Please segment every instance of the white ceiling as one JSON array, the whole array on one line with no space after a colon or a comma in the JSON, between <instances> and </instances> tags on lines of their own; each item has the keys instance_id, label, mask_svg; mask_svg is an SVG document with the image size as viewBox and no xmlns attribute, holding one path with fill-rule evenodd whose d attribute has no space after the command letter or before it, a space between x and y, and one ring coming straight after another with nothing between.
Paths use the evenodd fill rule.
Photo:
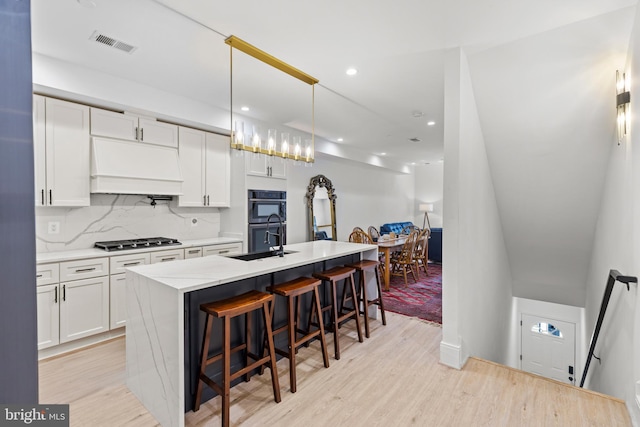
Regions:
<instances>
[{"instance_id":1,"label":"white ceiling","mask_svg":"<svg viewBox=\"0 0 640 427\"><path fill-rule=\"evenodd\" d=\"M538 0L533 3L509 0L379 0L329 0L311 3L294 0L235 0L83 0L96 6L88 9L75 0L32 0L33 51L154 87L224 109L229 109L229 47L223 43L226 35L235 35L321 80L316 92L316 135L331 142L344 137L344 144L368 154L388 153L386 157L404 164L440 161L443 155L443 63L446 49L462 45L466 51L508 249L516 295L580 305L584 298L584 285L607 160L614 133L613 78L616 68L623 68L637 0ZM264 69L243 62L234 54L234 68L253 97L245 102L255 106L250 113L261 119L305 130L311 128L308 105L300 109L298 104L308 93L282 93L279 83L250 86L263 81ZM94 29L139 47L131 55L88 41ZM354 65L360 72L354 77L347 76L344 71ZM234 85L234 111L243 101L235 99L241 95ZM428 119L437 122L432 128L426 125ZM419 143L409 142L412 137L422 139Z\"/></svg>"}]
</instances>

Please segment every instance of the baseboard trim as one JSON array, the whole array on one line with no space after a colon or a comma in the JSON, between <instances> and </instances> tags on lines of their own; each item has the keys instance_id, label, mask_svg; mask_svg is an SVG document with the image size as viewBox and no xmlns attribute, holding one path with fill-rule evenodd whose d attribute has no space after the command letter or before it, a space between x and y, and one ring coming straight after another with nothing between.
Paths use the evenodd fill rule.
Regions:
<instances>
[{"instance_id":1,"label":"baseboard trim","mask_svg":"<svg viewBox=\"0 0 640 427\"><path fill-rule=\"evenodd\" d=\"M440 363L445 365L459 370L465 365L467 358L463 353L461 345L453 344L441 341L440 346Z\"/></svg>"},{"instance_id":2,"label":"baseboard trim","mask_svg":"<svg viewBox=\"0 0 640 427\"><path fill-rule=\"evenodd\" d=\"M94 345L109 340L126 335L125 334L125 326L102 333L86 337L44 349L38 351L38 360L40 361L58 356Z\"/></svg>"}]
</instances>

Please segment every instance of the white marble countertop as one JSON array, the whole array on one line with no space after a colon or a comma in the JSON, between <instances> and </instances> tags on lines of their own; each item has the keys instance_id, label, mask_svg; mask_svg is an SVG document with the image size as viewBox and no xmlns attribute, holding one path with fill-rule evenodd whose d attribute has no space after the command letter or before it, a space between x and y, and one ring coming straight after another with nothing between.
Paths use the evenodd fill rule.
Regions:
<instances>
[{"instance_id":1,"label":"white marble countertop","mask_svg":"<svg viewBox=\"0 0 640 427\"><path fill-rule=\"evenodd\" d=\"M223 237L201 239L193 240L180 240L182 245L166 246L152 248L123 250L115 251L106 251L101 249L93 248L64 251L42 252L36 254L36 260L38 264L67 261L71 260L92 258L112 256L167 250L202 246L232 243L242 243L242 239Z\"/></svg>"},{"instance_id":2,"label":"white marble countertop","mask_svg":"<svg viewBox=\"0 0 640 427\"><path fill-rule=\"evenodd\" d=\"M284 245L285 251L293 252L282 257L271 257L258 260L248 261L239 260L223 256L212 256L178 261L133 267L128 270L136 273L182 292L188 292L209 287L283 270L328 259L377 249L377 245L360 244L344 242L322 240L288 245Z\"/></svg>"}]
</instances>

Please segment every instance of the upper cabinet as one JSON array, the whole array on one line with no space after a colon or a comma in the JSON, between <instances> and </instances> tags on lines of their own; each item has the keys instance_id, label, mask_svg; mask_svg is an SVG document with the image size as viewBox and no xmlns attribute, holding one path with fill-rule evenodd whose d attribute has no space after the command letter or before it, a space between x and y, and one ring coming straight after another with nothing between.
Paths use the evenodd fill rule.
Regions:
<instances>
[{"instance_id":1,"label":"upper cabinet","mask_svg":"<svg viewBox=\"0 0 640 427\"><path fill-rule=\"evenodd\" d=\"M77 207L90 205L90 146L89 123L89 107L75 103L34 95L33 110L34 136L35 200L37 206L68 206Z\"/></svg>"},{"instance_id":2,"label":"upper cabinet","mask_svg":"<svg viewBox=\"0 0 640 427\"><path fill-rule=\"evenodd\" d=\"M183 175L182 195L178 199L179 206L186 207L230 207L230 151L228 137L185 127L179 127L179 152L180 164Z\"/></svg>"},{"instance_id":3,"label":"upper cabinet","mask_svg":"<svg viewBox=\"0 0 640 427\"><path fill-rule=\"evenodd\" d=\"M97 108L91 108L91 135L156 144L176 148L178 147L178 126L135 115L110 111Z\"/></svg>"},{"instance_id":4,"label":"upper cabinet","mask_svg":"<svg viewBox=\"0 0 640 427\"><path fill-rule=\"evenodd\" d=\"M246 161L246 170L248 175L252 175L273 178L286 179L286 160L280 157L274 156L270 156L262 154L250 153L245 153Z\"/></svg>"}]
</instances>

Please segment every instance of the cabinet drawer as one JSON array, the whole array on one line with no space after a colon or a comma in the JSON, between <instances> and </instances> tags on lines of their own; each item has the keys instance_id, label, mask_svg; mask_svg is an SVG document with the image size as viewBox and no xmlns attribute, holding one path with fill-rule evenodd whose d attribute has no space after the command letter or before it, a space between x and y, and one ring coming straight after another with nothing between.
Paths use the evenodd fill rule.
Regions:
<instances>
[{"instance_id":1,"label":"cabinet drawer","mask_svg":"<svg viewBox=\"0 0 640 427\"><path fill-rule=\"evenodd\" d=\"M184 249L176 249L174 250L170 250L154 252L149 255L151 255L150 260L151 264L162 262L167 262L176 260L180 260L184 259Z\"/></svg>"},{"instance_id":2,"label":"cabinet drawer","mask_svg":"<svg viewBox=\"0 0 640 427\"><path fill-rule=\"evenodd\" d=\"M108 258L104 257L105 258L96 258L65 262L60 263L60 281L67 281L92 278L94 277L105 276L109 274L109 265Z\"/></svg>"},{"instance_id":3,"label":"cabinet drawer","mask_svg":"<svg viewBox=\"0 0 640 427\"><path fill-rule=\"evenodd\" d=\"M54 263L50 264L41 264L37 265L36 272L36 282L37 286L53 284L59 282L60 272L58 263Z\"/></svg>"},{"instance_id":4,"label":"cabinet drawer","mask_svg":"<svg viewBox=\"0 0 640 427\"><path fill-rule=\"evenodd\" d=\"M223 255L240 254L242 251L242 243L232 243L230 244L226 244L214 245L203 247L203 256L219 255Z\"/></svg>"},{"instance_id":5,"label":"cabinet drawer","mask_svg":"<svg viewBox=\"0 0 640 427\"><path fill-rule=\"evenodd\" d=\"M201 257L203 252L203 248L201 247L196 247L192 248L187 248L183 251L185 251L185 259L197 258Z\"/></svg>"},{"instance_id":6,"label":"cabinet drawer","mask_svg":"<svg viewBox=\"0 0 640 427\"><path fill-rule=\"evenodd\" d=\"M150 253L143 253L141 254L135 254L115 256L110 257L110 274L124 273L126 268L141 265L145 265L150 263Z\"/></svg>"}]
</instances>

